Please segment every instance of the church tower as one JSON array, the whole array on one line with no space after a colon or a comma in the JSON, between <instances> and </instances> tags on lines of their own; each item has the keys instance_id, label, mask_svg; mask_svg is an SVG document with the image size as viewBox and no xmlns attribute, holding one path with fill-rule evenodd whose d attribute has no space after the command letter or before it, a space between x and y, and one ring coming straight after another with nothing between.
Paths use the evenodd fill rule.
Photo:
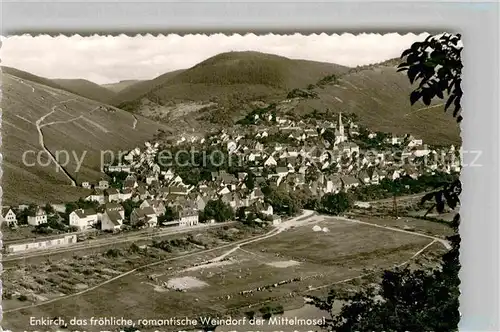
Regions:
<instances>
[{"instance_id":1,"label":"church tower","mask_svg":"<svg viewBox=\"0 0 500 332\"><path fill-rule=\"evenodd\" d=\"M342 120L342 115L340 111L339 116L339 126L340 140L341 142L345 141L344 128L344 126Z\"/></svg>"}]
</instances>

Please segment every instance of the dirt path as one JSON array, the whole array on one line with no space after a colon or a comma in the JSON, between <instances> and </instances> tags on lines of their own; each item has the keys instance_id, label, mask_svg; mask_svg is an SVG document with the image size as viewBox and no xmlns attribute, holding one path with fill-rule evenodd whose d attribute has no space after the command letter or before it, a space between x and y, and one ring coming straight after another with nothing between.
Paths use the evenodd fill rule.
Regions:
<instances>
[{"instance_id":1,"label":"dirt path","mask_svg":"<svg viewBox=\"0 0 500 332\"><path fill-rule=\"evenodd\" d=\"M421 108L420 108L416 110L405 114L404 117L406 117L410 115L412 115L421 111L430 109L446 105L444 103L441 103L434 105Z\"/></svg>"},{"instance_id":2,"label":"dirt path","mask_svg":"<svg viewBox=\"0 0 500 332\"><path fill-rule=\"evenodd\" d=\"M45 144L44 139L43 133L41 129L44 127L57 124L70 123L75 121L79 119L85 119L84 115L80 115L71 119L63 121L55 121L48 123L41 124L46 118L52 114L57 111L56 109L60 104L68 102L76 99L77 98L72 98L67 100L56 103L52 108L50 112L44 115L37 120L35 124L39 135L39 143L47 154L49 155L51 160L55 163L58 168L57 171L60 170L63 172L70 181L72 186L77 186L76 181L74 177L60 164L53 154L47 147ZM90 111L89 114L91 114L95 111L99 109L99 106Z\"/></svg>"},{"instance_id":3,"label":"dirt path","mask_svg":"<svg viewBox=\"0 0 500 332\"><path fill-rule=\"evenodd\" d=\"M137 126L138 121L135 115L132 114L132 115L134 118L134 120L132 128L133 129L135 130L136 128L136 124Z\"/></svg>"},{"instance_id":4,"label":"dirt path","mask_svg":"<svg viewBox=\"0 0 500 332\"><path fill-rule=\"evenodd\" d=\"M332 217L332 218L340 220L347 221L354 223L366 225L379 228L393 231L412 235L427 238L439 242L448 250L450 250L451 246L449 242L441 238L436 237L429 235L416 232L412 231L403 230L398 228L388 226L384 226L368 222L360 221L361 220L352 219L341 217Z\"/></svg>"},{"instance_id":5,"label":"dirt path","mask_svg":"<svg viewBox=\"0 0 500 332\"><path fill-rule=\"evenodd\" d=\"M76 99L74 98L56 103L51 109L51 111L38 119L35 124L39 135L39 144L43 149L49 156L51 160L55 163L58 168L57 171L60 170L63 172L70 181L72 186L76 186L76 181L62 165L58 161L50 150L46 146L44 141L44 137L41 128L44 126L40 124L45 120L46 116L47 117L54 113L59 104L65 103Z\"/></svg>"}]
</instances>

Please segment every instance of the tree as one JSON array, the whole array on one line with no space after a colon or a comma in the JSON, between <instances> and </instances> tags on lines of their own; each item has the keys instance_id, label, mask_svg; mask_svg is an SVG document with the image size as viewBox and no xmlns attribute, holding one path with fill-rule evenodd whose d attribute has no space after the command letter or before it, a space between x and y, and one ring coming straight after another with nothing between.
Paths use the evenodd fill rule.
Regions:
<instances>
[{"instance_id":1,"label":"tree","mask_svg":"<svg viewBox=\"0 0 500 332\"><path fill-rule=\"evenodd\" d=\"M421 200L421 204L424 204L426 201L433 200L435 201L431 207L425 212L424 218L435 207L438 213L443 213L446 205L453 209L460 203L459 196L461 193L461 183L458 179L450 183L445 183L442 189L432 192L423 196Z\"/></svg>"},{"instance_id":2,"label":"tree","mask_svg":"<svg viewBox=\"0 0 500 332\"><path fill-rule=\"evenodd\" d=\"M433 269L421 269L413 270L408 267L391 271L384 271L380 287L364 289L348 294L342 294L331 291L326 299L312 298L316 307L329 312L331 316L322 327L330 331L444 331L457 331L460 318L459 309L460 280L458 276L460 265L459 258L460 238L458 231L460 217L457 213L451 225L455 234L447 238L452 248L441 257L441 266ZM459 35L430 36L423 42L414 43L409 50L404 51L402 57L406 57L406 61L399 68L407 71L410 82L421 80L419 87L411 93L410 100L412 104L421 98L428 106L434 97L445 99L443 91L449 93L446 109L454 102L454 116L459 115L462 92L460 86L462 65L460 58ZM453 209L459 202L458 197L461 191L459 179L444 185L442 189L425 196L423 202L435 198L438 211L442 211L447 203ZM337 301L345 301L340 313L332 312L333 304ZM457 121L462 121L461 116L457 116Z\"/></svg>"},{"instance_id":3,"label":"tree","mask_svg":"<svg viewBox=\"0 0 500 332\"><path fill-rule=\"evenodd\" d=\"M321 198L320 205L320 210L325 213L333 215L338 215L348 210L352 207L352 201L350 197L347 193L343 192L336 193L338 194L329 193L325 195Z\"/></svg>"},{"instance_id":4,"label":"tree","mask_svg":"<svg viewBox=\"0 0 500 332\"><path fill-rule=\"evenodd\" d=\"M217 222L223 222L229 220L234 219L234 212L230 205L226 203L219 199L217 200L211 200L205 205L203 216L204 220L209 220L213 219Z\"/></svg>"},{"instance_id":5,"label":"tree","mask_svg":"<svg viewBox=\"0 0 500 332\"><path fill-rule=\"evenodd\" d=\"M44 211L48 214L52 214L56 212L55 211L51 204L47 203L44 207Z\"/></svg>"},{"instance_id":6,"label":"tree","mask_svg":"<svg viewBox=\"0 0 500 332\"><path fill-rule=\"evenodd\" d=\"M428 36L423 42L416 42L408 49L403 52L401 56L406 61L399 65L399 71L405 71L411 83L419 82L418 87L410 94L410 101L412 105L421 99L427 107L435 97L443 100L447 94L447 100L445 106L445 112L453 103L453 115L459 123L462 119L461 112L461 100L463 93L461 88L463 63L462 65L461 52L463 48L461 44L461 34L444 34L439 36L433 35Z\"/></svg>"}]
</instances>

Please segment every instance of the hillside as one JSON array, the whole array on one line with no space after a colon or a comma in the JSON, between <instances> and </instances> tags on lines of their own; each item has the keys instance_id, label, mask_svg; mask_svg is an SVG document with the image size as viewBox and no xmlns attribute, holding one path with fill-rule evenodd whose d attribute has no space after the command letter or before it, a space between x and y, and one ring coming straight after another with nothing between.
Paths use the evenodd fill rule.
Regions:
<instances>
[{"instance_id":1,"label":"hillside","mask_svg":"<svg viewBox=\"0 0 500 332\"><path fill-rule=\"evenodd\" d=\"M429 107L420 102L411 107L409 100L409 96L412 90L406 74L397 72L397 62L392 60L378 65L367 66L353 70L348 74L342 76L336 81L321 87L315 87L314 91L318 93L319 98L301 100L293 111L298 115L312 112L315 108L319 111L327 111L357 114L360 123L373 130L401 134L409 133L422 138L426 142L432 144L458 144L461 140L459 126L450 113L444 113L444 102L436 101Z\"/></svg>"},{"instance_id":2,"label":"hillside","mask_svg":"<svg viewBox=\"0 0 500 332\"><path fill-rule=\"evenodd\" d=\"M163 83L148 91L133 100L129 99L128 103L114 104L132 110L138 110L142 100L147 99L161 105L182 102L203 102L212 101L224 108L241 107L241 103L253 100L283 98L289 90L313 83L325 75L345 73L349 68L340 65L302 60L296 60L274 55L256 52L229 52L214 56L188 69L175 74L167 73Z\"/></svg>"},{"instance_id":3,"label":"hillside","mask_svg":"<svg viewBox=\"0 0 500 332\"><path fill-rule=\"evenodd\" d=\"M52 79L55 83L62 87L65 90L84 97L101 102L105 103L109 103L116 94L116 93L111 90L94 83L87 80L81 79Z\"/></svg>"},{"instance_id":4,"label":"hillside","mask_svg":"<svg viewBox=\"0 0 500 332\"><path fill-rule=\"evenodd\" d=\"M124 150L143 145L144 141L150 140L163 126L137 115L137 122L132 114L112 107L101 107L101 103L58 89L38 83L43 81L35 77L38 82L28 81L24 75L22 79L5 72L2 75L2 130L3 204L12 204L24 202L42 203L47 202L59 202L69 199L75 199L87 193L84 189L71 186L71 178L80 183L85 180L94 181L101 179L100 162L101 151L112 150ZM44 150L42 144L54 155L59 151L66 151L71 156L64 169L68 174L58 169L53 161L49 162L48 155ZM77 163L74 156L83 161L81 169L76 173ZM41 163L31 164L36 162L35 154L40 154ZM60 163L65 163L65 156L61 153ZM47 162L48 166L42 166Z\"/></svg>"},{"instance_id":5,"label":"hillside","mask_svg":"<svg viewBox=\"0 0 500 332\"><path fill-rule=\"evenodd\" d=\"M111 103L114 105L120 105L120 104L136 100L137 99L151 91L157 87L162 85L169 81L171 78L184 71L185 70L175 70L177 71L168 72L157 77L151 80L138 81L128 86L123 89L112 99Z\"/></svg>"},{"instance_id":6,"label":"hillside","mask_svg":"<svg viewBox=\"0 0 500 332\"><path fill-rule=\"evenodd\" d=\"M142 82L139 80L123 80L115 83L103 84L100 86L103 87L116 93L116 94L125 89L131 86L140 82Z\"/></svg>"},{"instance_id":7,"label":"hillside","mask_svg":"<svg viewBox=\"0 0 500 332\"><path fill-rule=\"evenodd\" d=\"M64 88L52 80L29 73L12 67L4 66L0 66L1 69L3 74L9 74L18 78L22 80L28 80L32 82L40 84L57 89L63 89L64 91Z\"/></svg>"},{"instance_id":8,"label":"hillside","mask_svg":"<svg viewBox=\"0 0 500 332\"><path fill-rule=\"evenodd\" d=\"M134 100L122 103L119 107L156 120L166 122L182 131L186 128L202 131L210 127L230 125L255 108L255 101L278 102L286 99L289 92L295 88L308 89L316 93L319 98L303 99L294 103L294 108L287 110L300 116L315 110L336 113L340 112L357 114L361 123L371 129L399 134L411 133L432 144L460 143L459 127L451 115L444 112L444 107L437 102L430 109L421 103L411 106L409 100L409 95L412 89L405 74L396 72L401 59L392 59L376 64L349 68L327 63L288 59L283 57L255 52L228 52L208 59L189 69L174 74L168 73L163 79L164 83L149 91ZM142 82L129 88L137 87Z\"/></svg>"}]
</instances>

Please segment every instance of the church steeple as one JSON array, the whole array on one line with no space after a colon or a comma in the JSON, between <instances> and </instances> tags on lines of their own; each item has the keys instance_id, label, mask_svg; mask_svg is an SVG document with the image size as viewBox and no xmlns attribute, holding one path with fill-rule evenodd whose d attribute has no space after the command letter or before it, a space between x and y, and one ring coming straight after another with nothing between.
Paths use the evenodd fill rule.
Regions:
<instances>
[{"instance_id":1,"label":"church steeple","mask_svg":"<svg viewBox=\"0 0 500 332\"><path fill-rule=\"evenodd\" d=\"M341 141L344 141L344 126L342 120L342 115L340 111L339 116L339 132L341 137Z\"/></svg>"}]
</instances>

